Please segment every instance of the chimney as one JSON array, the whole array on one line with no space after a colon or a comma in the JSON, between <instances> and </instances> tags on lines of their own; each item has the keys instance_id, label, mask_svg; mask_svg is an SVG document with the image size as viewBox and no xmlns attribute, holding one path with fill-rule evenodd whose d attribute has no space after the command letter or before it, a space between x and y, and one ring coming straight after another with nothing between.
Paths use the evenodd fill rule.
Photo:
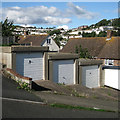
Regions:
<instances>
[{"instance_id":1,"label":"chimney","mask_svg":"<svg viewBox=\"0 0 120 120\"><path fill-rule=\"evenodd\" d=\"M112 30L107 30L107 38L111 38L112 36Z\"/></svg>"},{"instance_id":2,"label":"chimney","mask_svg":"<svg viewBox=\"0 0 120 120\"><path fill-rule=\"evenodd\" d=\"M111 40L112 34L112 30L107 30L107 39L105 40Z\"/></svg>"}]
</instances>

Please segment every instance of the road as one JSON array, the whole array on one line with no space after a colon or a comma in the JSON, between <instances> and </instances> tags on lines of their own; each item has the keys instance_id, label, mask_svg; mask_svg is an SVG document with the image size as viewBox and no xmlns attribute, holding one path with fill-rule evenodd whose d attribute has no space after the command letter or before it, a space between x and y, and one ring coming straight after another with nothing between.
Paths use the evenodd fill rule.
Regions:
<instances>
[{"instance_id":1,"label":"road","mask_svg":"<svg viewBox=\"0 0 120 120\"><path fill-rule=\"evenodd\" d=\"M43 103L41 99L36 96L35 95L23 90L19 89L17 89L18 84L14 81L10 79L8 79L4 77L2 77L2 113L2 118L117 118L118 116L118 114L113 112L100 112L96 111L78 110L73 110L61 108L54 108L44 104L41 103Z\"/></svg>"}]
</instances>

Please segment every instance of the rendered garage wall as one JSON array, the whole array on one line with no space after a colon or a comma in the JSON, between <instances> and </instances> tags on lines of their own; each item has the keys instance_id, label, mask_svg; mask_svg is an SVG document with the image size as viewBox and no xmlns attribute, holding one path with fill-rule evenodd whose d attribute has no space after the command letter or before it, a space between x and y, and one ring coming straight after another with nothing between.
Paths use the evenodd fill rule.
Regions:
<instances>
[{"instance_id":1,"label":"rendered garage wall","mask_svg":"<svg viewBox=\"0 0 120 120\"><path fill-rule=\"evenodd\" d=\"M0 49L3 51L0 51L0 57L3 59L0 59L0 63L1 63L5 64L7 68L11 68L12 70L12 58L11 47L1 47Z\"/></svg>"}]
</instances>

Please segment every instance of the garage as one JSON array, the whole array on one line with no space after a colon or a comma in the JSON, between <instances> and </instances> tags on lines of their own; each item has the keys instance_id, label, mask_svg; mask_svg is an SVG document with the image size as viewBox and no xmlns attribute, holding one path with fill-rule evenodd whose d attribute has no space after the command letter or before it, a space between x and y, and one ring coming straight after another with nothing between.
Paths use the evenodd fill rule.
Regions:
<instances>
[{"instance_id":1,"label":"garage","mask_svg":"<svg viewBox=\"0 0 120 120\"><path fill-rule=\"evenodd\" d=\"M97 65L93 66L88 66L82 67L82 85L83 85L90 88L95 88L100 86L99 79L100 79L99 76L99 70Z\"/></svg>"},{"instance_id":2,"label":"garage","mask_svg":"<svg viewBox=\"0 0 120 120\"><path fill-rule=\"evenodd\" d=\"M100 64L102 64L102 61L100 60L92 60L86 59L83 59L79 60L79 81L81 85L82 83L82 85L87 87L90 88L95 88L100 87Z\"/></svg>"},{"instance_id":3,"label":"garage","mask_svg":"<svg viewBox=\"0 0 120 120\"><path fill-rule=\"evenodd\" d=\"M33 53L31 52L29 53L17 53L16 56L16 72L22 75L23 76L29 77L33 79L31 80L39 80L43 79L43 53L38 52L38 53L33 52Z\"/></svg>"},{"instance_id":4,"label":"garage","mask_svg":"<svg viewBox=\"0 0 120 120\"><path fill-rule=\"evenodd\" d=\"M50 80L56 83L59 83L69 85L76 84L78 80L78 76L77 65L76 60L77 60L79 56L77 54L65 53L46 53L46 66L47 66L49 66L45 68L45 70L46 72L44 73L48 73L44 76L46 76L46 79ZM48 62L48 65L47 64Z\"/></svg>"},{"instance_id":5,"label":"garage","mask_svg":"<svg viewBox=\"0 0 120 120\"><path fill-rule=\"evenodd\" d=\"M21 75L23 76L32 78L32 80L40 80L45 78L44 73L44 66L45 68L44 59L44 54L46 51L47 53L49 49L48 47L34 46L7 46L2 48L4 55L3 53L4 62L5 60L4 64L6 64L7 68L9 68ZM8 58L10 59L7 59Z\"/></svg>"},{"instance_id":6,"label":"garage","mask_svg":"<svg viewBox=\"0 0 120 120\"><path fill-rule=\"evenodd\" d=\"M53 80L55 83L70 84L75 84L75 69L74 60L56 60L58 61L53 61Z\"/></svg>"},{"instance_id":7,"label":"garage","mask_svg":"<svg viewBox=\"0 0 120 120\"><path fill-rule=\"evenodd\" d=\"M120 66L104 66L103 69L105 73L105 81L104 82L105 86L106 86L116 89L120 90L120 81L119 77L120 73Z\"/></svg>"}]
</instances>

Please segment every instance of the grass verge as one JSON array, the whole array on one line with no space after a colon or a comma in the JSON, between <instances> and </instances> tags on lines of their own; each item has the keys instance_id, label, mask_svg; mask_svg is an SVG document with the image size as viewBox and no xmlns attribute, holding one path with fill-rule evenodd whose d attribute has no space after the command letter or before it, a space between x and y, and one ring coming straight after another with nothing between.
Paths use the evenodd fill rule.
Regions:
<instances>
[{"instance_id":1,"label":"grass verge","mask_svg":"<svg viewBox=\"0 0 120 120\"><path fill-rule=\"evenodd\" d=\"M82 110L80 109L85 110L96 111L109 112L115 112L117 111L107 110L96 108L91 108L78 106L74 106L63 104L53 103L55 104L50 104L51 107L66 108L67 109L77 109Z\"/></svg>"}]
</instances>

